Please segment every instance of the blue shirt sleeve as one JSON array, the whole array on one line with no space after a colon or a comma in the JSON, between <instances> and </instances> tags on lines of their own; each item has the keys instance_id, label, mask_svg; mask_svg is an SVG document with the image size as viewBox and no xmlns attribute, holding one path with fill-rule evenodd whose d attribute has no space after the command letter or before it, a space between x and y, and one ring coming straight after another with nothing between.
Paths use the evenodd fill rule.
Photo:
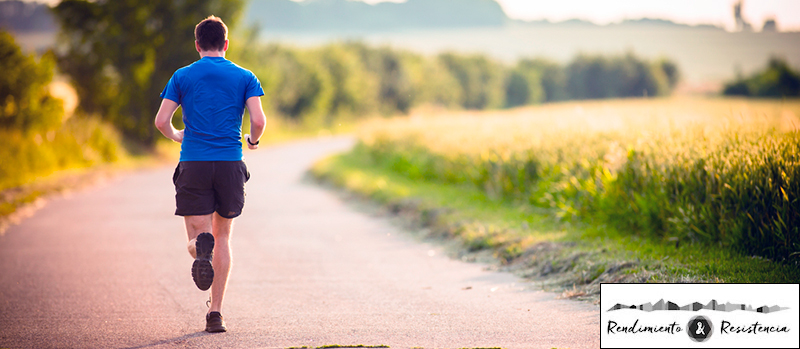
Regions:
<instances>
[{"instance_id":1,"label":"blue shirt sleeve","mask_svg":"<svg viewBox=\"0 0 800 349\"><path fill-rule=\"evenodd\" d=\"M250 98L257 96L262 96L265 94L263 90L260 82L256 76L251 72L249 72L249 79L246 88L245 101Z\"/></svg>"},{"instance_id":2,"label":"blue shirt sleeve","mask_svg":"<svg viewBox=\"0 0 800 349\"><path fill-rule=\"evenodd\" d=\"M177 80L177 73L172 76L162 92L161 91L160 97L162 98L171 100L181 105L181 95Z\"/></svg>"}]
</instances>

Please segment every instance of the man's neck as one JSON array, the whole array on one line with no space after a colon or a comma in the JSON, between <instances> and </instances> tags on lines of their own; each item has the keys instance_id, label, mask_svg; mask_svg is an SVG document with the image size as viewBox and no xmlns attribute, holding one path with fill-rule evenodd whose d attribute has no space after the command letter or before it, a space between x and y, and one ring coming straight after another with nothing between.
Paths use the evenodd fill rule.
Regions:
<instances>
[{"instance_id":1,"label":"man's neck","mask_svg":"<svg viewBox=\"0 0 800 349\"><path fill-rule=\"evenodd\" d=\"M199 52L201 59L205 57L225 57L225 51L203 51Z\"/></svg>"}]
</instances>

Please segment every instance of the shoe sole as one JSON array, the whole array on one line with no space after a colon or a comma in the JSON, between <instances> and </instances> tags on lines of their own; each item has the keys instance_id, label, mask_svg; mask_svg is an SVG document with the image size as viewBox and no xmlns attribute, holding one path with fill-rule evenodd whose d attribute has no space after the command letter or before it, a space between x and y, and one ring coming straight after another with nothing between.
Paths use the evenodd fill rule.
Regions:
<instances>
[{"instance_id":1,"label":"shoe sole","mask_svg":"<svg viewBox=\"0 0 800 349\"><path fill-rule=\"evenodd\" d=\"M206 330L205 331L209 333L216 333L227 332L226 328L222 327L218 328L206 328Z\"/></svg>"},{"instance_id":2,"label":"shoe sole","mask_svg":"<svg viewBox=\"0 0 800 349\"><path fill-rule=\"evenodd\" d=\"M192 266L192 276L195 283L198 288L203 291L208 290L213 282L214 276L214 271L211 263L213 256L213 251L215 243L213 235L209 233L202 233L198 235L196 242L196 250L197 256Z\"/></svg>"}]
</instances>

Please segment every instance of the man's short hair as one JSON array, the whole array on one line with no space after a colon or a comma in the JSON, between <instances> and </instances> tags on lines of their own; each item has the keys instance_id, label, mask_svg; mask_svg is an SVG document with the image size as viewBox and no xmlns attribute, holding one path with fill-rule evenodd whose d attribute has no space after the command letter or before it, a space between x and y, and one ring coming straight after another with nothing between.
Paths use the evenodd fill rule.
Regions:
<instances>
[{"instance_id":1,"label":"man's short hair","mask_svg":"<svg viewBox=\"0 0 800 349\"><path fill-rule=\"evenodd\" d=\"M202 51L221 51L223 50L228 31L227 27L222 20L218 17L211 15L196 25L194 33L196 40Z\"/></svg>"}]
</instances>

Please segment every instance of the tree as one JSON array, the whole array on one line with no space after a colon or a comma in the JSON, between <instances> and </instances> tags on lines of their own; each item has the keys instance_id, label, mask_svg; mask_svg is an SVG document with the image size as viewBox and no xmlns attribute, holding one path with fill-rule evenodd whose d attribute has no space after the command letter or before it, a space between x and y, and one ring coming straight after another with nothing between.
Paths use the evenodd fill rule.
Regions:
<instances>
[{"instance_id":1,"label":"tree","mask_svg":"<svg viewBox=\"0 0 800 349\"><path fill-rule=\"evenodd\" d=\"M333 89L330 77L326 70L309 53L302 50L272 44L268 46L252 47L246 52L232 52L232 56L247 66L259 77L266 96L262 100L264 107L271 111L277 112L293 122L297 123L306 119L321 120L327 116L333 93Z\"/></svg>"},{"instance_id":2,"label":"tree","mask_svg":"<svg viewBox=\"0 0 800 349\"><path fill-rule=\"evenodd\" d=\"M680 80L681 75L679 69L675 63L667 59L662 59L657 63L665 75L667 79L668 85L670 90L673 90L677 85Z\"/></svg>"},{"instance_id":3,"label":"tree","mask_svg":"<svg viewBox=\"0 0 800 349\"><path fill-rule=\"evenodd\" d=\"M506 107L512 107L524 105L541 103L544 99L544 92L542 88L540 73L538 70L525 64L522 60L508 74L505 85L506 93Z\"/></svg>"},{"instance_id":4,"label":"tree","mask_svg":"<svg viewBox=\"0 0 800 349\"><path fill-rule=\"evenodd\" d=\"M61 124L63 113L62 101L52 97L47 88L52 78L55 62L51 54L46 54L37 62L33 55L24 55L10 33L0 30L0 86L0 128L27 131L44 131L56 128Z\"/></svg>"},{"instance_id":5,"label":"tree","mask_svg":"<svg viewBox=\"0 0 800 349\"><path fill-rule=\"evenodd\" d=\"M335 116L351 117L370 114L376 111L378 107L378 97L380 86L379 79L367 71L356 53L341 45L332 44L317 50L320 64L329 74L333 90L332 98L330 102L328 114L324 124L329 124Z\"/></svg>"},{"instance_id":6,"label":"tree","mask_svg":"<svg viewBox=\"0 0 800 349\"><path fill-rule=\"evenodd\" d=\"M175 70L198 59L194 46L193 27L202 20L212 14L220 16L231 28L234 24L243 0L128 0L124 1L110 0L65 0L53 9L62 29L59 66L73 81L79 96L81 111L100 115L115 124L129 137L150 144L154 143L156 133L152 125L152 118L161 103L159 94Z\"/></svg>"},{"instance_id":7,"label":"tree","mask_svg":"<svg viewBox=\"0 0 800 349\"><path fill-rule=\"evenodd\" d=\"M412 83L409 70L404 59L402 51L394 50L387 47L373 48L357 42L346 43L348 49L357 53L365 69L378 80L378 101L380 105L380 111L385 114L399 113L408 113L411 107L415 102L416 92Z\"/></svg>"},{"instance_id":8,"label":"tree","mask_svg":"<svg viewBox=\"0 0 800 349\"><path fill-rule=\"evenodd\" d=\"M591 99L666 95L670 93L672 85L677 84L679 77L677 66L665 60L655 64L640 59L630 53L623 56L591 56L582 54L577 57L566 67L567 83L567 90L571 98L578 99Z\"/></svg>"},{"instance_id":9,"label":"tree","mask_svg":"<svg viewBox=\"0 0 800 349\"><path fill-rule=\"evenodd\" d=\"M444 53L439 55L438 59L455 78L458 82L462 90L460 105L467 109L488 109L499 108L505 105L505 72L503 66L482 55L476 55L464 56L453 53Z\"/></svg>"},{"instance_id":10,"label":"tree","mask_svg":"<svg viewBox=\"0 0 800 349\"><path fill-rule=\"evenodd\" d=\"M542 95L542 101L549 102L564 100L568 98L566 90L566 75L563 67L557 63L540 58L534 59L522 59L516 65L521 69L537 71L541 81Z\"/></svg>"},{"instance_id":11,"label":"tree","mask_svg":"<svg viewBox=\"0 0 800 349\"><path fill-rule=\"evenodd\" d=\"M784 59L772 57L769 61L765 70L754 74L748 78L744 78L740 76L735 80L726 84L723 90L723 95L737 95L755 97L768 97L775 98L800 96L800 73L792 69Z\"/></svg>"}]
</instances>

